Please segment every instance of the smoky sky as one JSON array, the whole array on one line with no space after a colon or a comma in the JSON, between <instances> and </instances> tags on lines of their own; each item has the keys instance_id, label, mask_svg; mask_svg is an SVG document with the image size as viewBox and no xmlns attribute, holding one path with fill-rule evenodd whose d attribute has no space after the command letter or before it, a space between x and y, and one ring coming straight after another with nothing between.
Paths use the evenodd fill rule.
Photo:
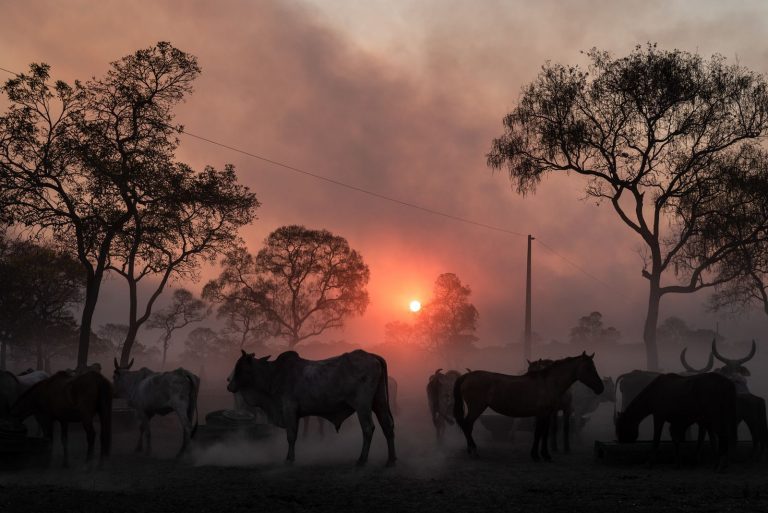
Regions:
<instances>
[{"instance_id":1,"label":"smoky sky","mask_svg":"<svg viewBox=\"0 0 768 513\"><path fill-rule=\"evenodd\" d=\"M638 241L608 207L584 198L583 181L572 175L545 178L535 195L517 196L503 173L491 173L484 161L492 138L502 132L501 118L513 108L523 85L533 80L544 62L585 63L580 51L596 47L622 54L647 41L708 55L716 52L760 72L766 72L765 5L746 1L730 7L715 2L509 1L343 2L263 2L259 1L121 2L0 2L0 66L21 71L31 62L49 62L54 77L69 80L103 74L109 62L164 39L197 56L203 71L190 98L177 110L177 120L191 132L322 175L437 210L537 237L561 257L534 243L533 325L544 339L563 339L579 317L597 309L631 341L639 341L647 296ZM251 251L257 251L266 235L278 226L296 223L344 235L369 263L371 304L363 317L351 321L346 330L323 337L365 344L382 341L385 322L408 319L407 303L412 298L427 300L437 274L452 271L471 287L480 316L479 336L483 345L517 341L522 331L526 238L482 229L333 186L188 137L182 137L178 158L194 166L236 164L240 180L252 188L262 203L256 222L241 232ZM765 320L757 313L737 319L717 318L705 310L707 292L663 299L661 318L676 314L698 327L712 327L718 319L726 336L757 338ZM123 322L125 308L123 284L114 278L105 287L95 323ZM184 284L195 290L218 271L206 267L198 284Z\"/></svg>"}]
</instances>

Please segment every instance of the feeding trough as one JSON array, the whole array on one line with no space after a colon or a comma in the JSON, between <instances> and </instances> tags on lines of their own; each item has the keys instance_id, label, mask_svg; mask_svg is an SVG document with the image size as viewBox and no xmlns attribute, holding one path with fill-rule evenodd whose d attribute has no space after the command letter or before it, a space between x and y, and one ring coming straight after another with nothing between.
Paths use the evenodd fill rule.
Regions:
<instances>
[{"instance_id":1,"label":"feeding trough","mask_svg":"<svg viewBox=\"0 0 768 513\"><path fill-rule=\"evenodd\" d=\"M648 462L652 451L652 441L639 441L632 443L625 443L596 441L594 447L595 456L598 460L612 464L643 464ZM753 446L751 441L737 442L735 449L731 450L729 457L732 461L748 461L752 454ZM672 441L661 441L654 462L658 463L675 463L674 448ZM682 463L691 463L696 461L696 441L681 442L680 451ZM701 460L705 462L714 461L711 444L705 440L701 450Z\"/></svg>"},{"instance_id":2,"label":"feeding trough","mask_svg":"<svg viewBox=\"0 0 768 513\"><path fill-rule=\"evenodd\" d=\"M0 470L11 470L30 465L47 465L50 460L50 441L44 438L27 436L26 426L18 421L4 419L0 419Z\"/></svg>"},{"instance_id":3,"label":"feeding trough","mask_svg":"<svg viewBox=\"0 0 768 513\"><path fill-rule=\"evenodd\" d=\"M267 437L274 433L271 425L258 421L257 417L249 411L227 409L210 412L205 416L206 423L198 427L195 440L204 445L236 437L240 437L251 440L255 440Z\"/></svg>"}]
</instances>

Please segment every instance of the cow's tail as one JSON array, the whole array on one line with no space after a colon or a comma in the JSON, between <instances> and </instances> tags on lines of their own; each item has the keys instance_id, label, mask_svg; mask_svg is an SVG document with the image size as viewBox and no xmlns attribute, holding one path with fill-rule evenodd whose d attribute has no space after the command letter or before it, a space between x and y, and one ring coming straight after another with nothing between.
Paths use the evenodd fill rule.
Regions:
<instances>
[{"instance_id":1,"label":"cow's tail","mask_svg":"<svg viewBox=\"0 0 768 513\"><path fill-rule=\"evenodd\" d=\"M627 374L627 373L618 376L615 383L615 397L613 409L613 421L615 425L618 417L618 412L623 410L618 409L619 405L619 399L621 399L621 407L624 408L623 401L623 393L621 393L620 385L623 379Z\"/></svg>"},{"instance_id":2,"label":"cow's tail","mask_svg":"<svg viewBox=\"0 0 768 513\"><path fill-rule=\"evenodd\" d=\"M390 403L390 397L388 383L388 369L386 360L383 357L376 355L376 357L379 361L382 367L382 374L381 372L379 387L383 387L386 406L386 412L389 418L390 425L394 425L394 419L391 408Z\"/></svg>"},{"instance_id":3,"label":"cow's tail","mask_svg":"<svg viewBox=\"0 0 768 513\"><path fill-rule=\"evenodd\" d=\"M98 387L98 413L100 425L101 458L106 457L111 453L112 433L112 406L113 392L111 383L102 377Z\"/></svg>"},{"instance_id":4,"label":"cow's tail","mask_svg":"<svg viewBox=\"0 0 768 513\"><path fill-rule=\"evenodd\" d=\"M187 408L187 416L191 425L194 415L194 425L191 434L191 438L194 438L198 427L199 416L197 404L199 389L199 378L190 373L185 373L190 383L191 387L189 400Z\"/></svg>"},{"instance_id":5,"label":"cow's tail","mask_svg":"<svg viewBox=\"0 0 768 513\"><path fill-rule=\"evenodd\" d=\"M460 428L464 429L465 414L464 409L464 403L461 389L464 381L469 374L468 373L459 377L455 382L453 391L454 405L454 410L453 412L455 420Z\"/></svg>"}]
</instances>

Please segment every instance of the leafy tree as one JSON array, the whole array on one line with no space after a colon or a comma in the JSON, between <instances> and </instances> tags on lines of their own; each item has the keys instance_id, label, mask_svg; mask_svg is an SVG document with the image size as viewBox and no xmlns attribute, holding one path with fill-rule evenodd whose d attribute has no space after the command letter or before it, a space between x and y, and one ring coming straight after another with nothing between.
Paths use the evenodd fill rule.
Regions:
<instances>
[{"instance_id":1,"label":"leafy tree","mask_svg":"<svg viewBox=\"0 0 768 513\"><path fill-rule=\"evenodd\" d=\"M77 325L72 316L72 308L82 301L82 269L77 261L49 246L28 241L8 239L7 234L0 234L0 330L3 334L0 338L0 368L5 368L8 342L20 347L25 343L33 342L35 348L25 348L37 356L37 368L43 368L48 354L52 352L51 346L57 343L54 334Z\"/></svg>"},{"instance_id":2,"label":"leafy tree","mask_svg":"<svg viewBox=\"0 0 768 513\"><path fill-rule=\"evenodd\" d=\"M578 346L581 348L603 348L607 346L615 345L619 340L621 336L620 332L613 327L605 327L602 314L596 311L586 316L581 317L577 325L570 330L570 343Z\"/></svg>"},{"instance_id":3,"label":"leafy tree","mask_svg":"<svg viewBox=\"0 0 768 513\"><path fill-rule=\"evenodd\" d=\"M182 360L192 362L202 362L219 361L229 359L237 352L235 350L236 344L207 327L198 327L191 331L184 343L185 349L181 356Z\"/></svg>"},{"instance_id":4,"label":"leafy tree","mask_svg":"<svg viewBox=\"0 0 768 513\"><path fill-rule=\"evenodd\" d=\"M251 220L257 204L254 196L236 183L231 166L221 173L209 168L199 174L174 161L180 127L173 125L173 109L192 89L191 84L201 71L195 58L165 42L161 42L112 63L105 77L69 85L59 80L51 85L48 65L32 64L29 73L7 81L3 89L11 106L0 120L0 209L6 219L44 232L76 256L84 271L85 291L78 356L78 367L86 366L92 320L104 275L110 268L126 277L129 288L129 327L123 357L128 355L138 327L148 319L154 302L172 276L192 276L199 258L211 258L233 241L235 228ZM149 274L158 278L156 288L142 309L137 302L137 282Z\"/></svg>"},{"instance_id":5,"label":"leafy tree","mask_svg":"<svg viewBox=\"0 0 768 513\"><path fill-rule=\"evenodd\" d=\"M161 368L165 368L167 353L173 333L177 330L183 328L192 323L199 322L205 319L209 313L206 303L196 297L189 291L182 288L174 291L172 302L169 306L154 313L147 323L148 328L160 329L163 333L160 339L162 350Z\"/></svg>"},{"instance_id":6,"label":"leafy tree","mask_svg":"<svg viewBox=\"0 0 768 513\"><path fill-rule=\"evenodd\" d=\"M217 310L217 318L226 322L222 334L229 337L234 337L240 350L249 349L254 349L263 345L270 332L270 324L264 312L260 309L254 308L253 304L238 297L228 297L223 299ZM206 295L206 290L204 290L204 299L209 299L210 294Z\"/></svg>"},{"instance_id":7,"label":"leafy tree","mask_svg":"<svg viewBox=\"0 0 768 513\"><path fill-rule=\"evenodd\" d=\"M129 326L125 324L108 323L101 326L97 332L98 336L109 344L110 349L113 354L121 354L129 330ZM131 356L138 362L143 362L142 365L150 366L154 362L160 360L160 352L158 348L144 344L140 339L135 338L131 352Z\"/></svg>"},{"instance_id":8,"label":"leafy tree","mask_svg":"<svg viewBox=\"0 0 768 513\"><path fill-rule=\"evenodd\" d=\"M621 220L643 241L646 252L642 276L649 281L649 293L644 335L648 368L658 369L656 333L661 297L673 293L688 293L728 282L734 275L718 265L761 232L765 216L742 232L731 232L728 237L713 236L711 228L721 221L721 209L730 207L726 184L766 157L759 145L768 130L768 89L764 77L737 65L729 65L718 55L708 60L679 50L663 51L650 45L637 48L626 57L616 58L606 52L595 50L586 53L591 63L588 71L578 67L546 63L536 80L524 88L517 107L504 118L505 133L494 140L487 162L493 169L505 168L519 193L532 192L544 175L574 173L587 177L586 193L600 202L608 202Z\"/></svg>"},{"instance_id":9,"label":"leafy tree","mask_svg":"<svg viewBox=\"0 0 768 513\"><path fill-rule=\"evenodd\" d=\"M204 294L222 303L232 301L250 305L257 312L264 315L272 335L285 340L291 349L300 342L331 329L343 327L346 317L363 314L369 301L366 288L369 278L369 271L360 254L351 248L346 240L325 230L313 230L296 225L280 227L269 235L264 246L255 257L242 248L229 253L223 261L224 269L219 278L208 283Z\"/></svg>"},{"instance_id":10,"label":"leafy tree","mask_svg":"<svg viewBox=\"0 0 768 513\"><path fill-rule=\"evenodd\" d=\"M400 321L393 321L385 324L385 329L384 340L386 344L392 344L398 346L408 346L419 345L420 339L417 329L413 324Z\"/></svg>"},{"instance_id":11,"label":"leafy tree","mask_svg":"<svg viewBox=\"0 0 768 513\"><path fill-rule=\"evenodd\" d=\"M426 349L444 354L449 358L457 352L467 349L478 339L474 335L479 315L477 309L469 300L471 289L462 283L454 273L443 273L436 279L431 300L422 306L415 323L415 327Z\"/></svg>"}]
</instances>

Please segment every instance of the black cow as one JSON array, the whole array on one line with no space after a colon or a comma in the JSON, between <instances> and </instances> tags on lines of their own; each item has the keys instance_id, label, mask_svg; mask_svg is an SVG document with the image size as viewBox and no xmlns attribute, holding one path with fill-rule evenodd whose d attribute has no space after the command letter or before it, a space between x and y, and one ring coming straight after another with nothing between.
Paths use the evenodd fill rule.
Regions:
<instances>
[{"instance_id":1,"label":"black cow","mask_svg":"<svg viewBox=\"0 0 768 513\"><path fill-rule=\"evenodd\" d=\"M394 422L389 403L387 364L382 357L359 349L339 356L319 361L304 360L294 351L284 352L270 363L269 357L257 358L252 354L242 353L236 364L227 388L230 392L242 394L248 404L262 408L266 413L271 423L286 429L289 447L287 461L295 460L295 442L297 438L299 419L308 416L318 416L326 419L339 429L344 420L354 413L358 415L363 433L363 447L357 465L366 464L374 429L372 413L376 415L388 443L388 466L393 465L396 459L394 441Z\"/></svg>"},{"instance_id":2,"label":"black cow","mask_svg":"<svg viewBox=\"0 0 768 513\"><path fill-rule=\"evenodd\" d=\"M676 374L666 374L658 376L633 399L623 412L619 413L616 420L616 434L620 444L637 441L640 422L649 415L653 416L654 428L652 462L658 449L664 422L670 422L670 433L674 446L676 462L680 464L679 445L684 439L686 429L695 423L708 431L711 441L717 439L719 449L716 468L724 469L727 459L727 450L730 439L735 439L736 391L733 381L717 373L706 373L689 376L683 376Z\"/></svg>"}]
</instances>

